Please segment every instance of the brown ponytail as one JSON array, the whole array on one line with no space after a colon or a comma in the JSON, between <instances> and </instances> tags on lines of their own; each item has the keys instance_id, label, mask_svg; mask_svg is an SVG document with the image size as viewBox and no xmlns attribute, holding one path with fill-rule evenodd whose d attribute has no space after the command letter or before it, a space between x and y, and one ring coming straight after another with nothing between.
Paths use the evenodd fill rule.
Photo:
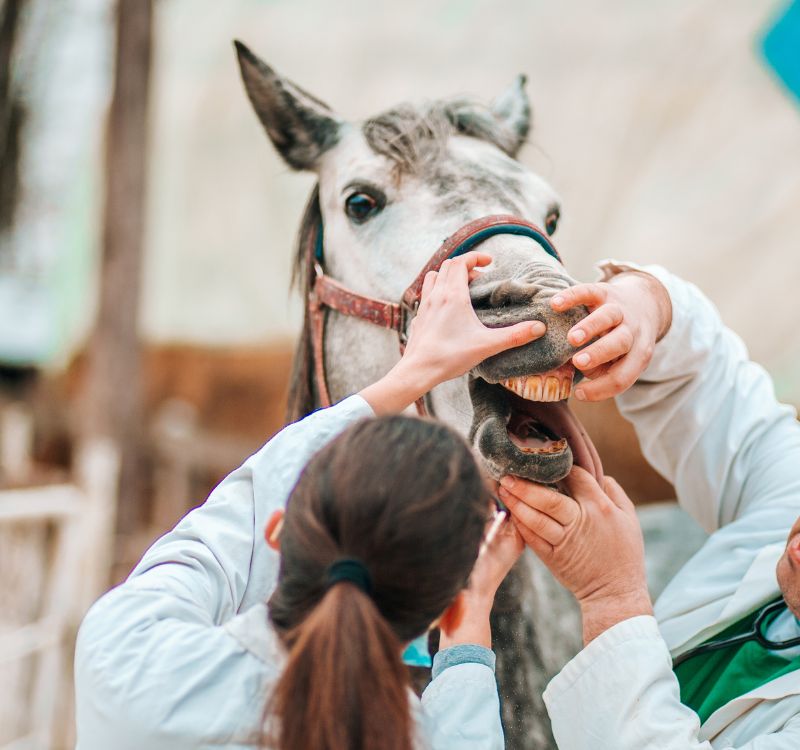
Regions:
<instances>
[{"instance_id":1,"label":"brown ponytail","mask_svg":"<svg viewBox=\"0 0 800 750\"><path fill-rule=\"evenodd\" d=\"M407 690L407 672L400 658L401 644L367 595L351 583L340 583L330 589L311 613L286 639L290 649L287 665L274 694L273 712L280 718L279 750L412 750L410 705Z\"/></svg>"},{"instance_id":2,"label":"brown ponytail","mask_svg":"<svg viewBox=\"0 0 800 750\"><path fill-rule=\"evenodd\" d=\"M466 443L450 429L434 422L401 417L368 420L352 427L320 451L304 470L289 500L281 536L281 565L276 589L269 602L270 619L288 649L288 662L267 706L267 746L279 750L411 750L414 745L408 674L401 660L402 645L423 634L464 588L475 561L489 507L489 497L476 463ZM363 590L348 579L331 585L330 566L344 558L355 559L366 569L371 585Z\"/></svg>"}]
</instances>

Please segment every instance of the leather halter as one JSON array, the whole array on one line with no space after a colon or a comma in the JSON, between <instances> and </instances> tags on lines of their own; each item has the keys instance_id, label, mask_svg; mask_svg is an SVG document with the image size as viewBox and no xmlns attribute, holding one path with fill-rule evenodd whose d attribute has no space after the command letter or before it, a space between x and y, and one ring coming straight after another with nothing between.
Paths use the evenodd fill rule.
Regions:
<instances>
[{"instance_id":1,"label":"leather halter","mask_svg":"<svg viewBox=\"0 0 800 750\"><path fill-rule=\"evenodd\" d=\"M407 340L407 325L419 306L422 286L427 272L439 270L444 261L468 252L491 236L505 234L524 236L535 240L547 253L561 263L560 256L544 231L534 224L512 215L491 215L469 222L446 239L404 292L399 303L387 301L358 294L324 273L323 231L321 221L309 236L305 252L310 278L307 306L311 329L317 396L322 408L331 405L325 370L324 347L325 309L330 309L344 315L361 319L381 327L397 332L401 355ZM421 398L417 403L417 411L424 416L428 412Z\"/></svg>"}]
</instances>

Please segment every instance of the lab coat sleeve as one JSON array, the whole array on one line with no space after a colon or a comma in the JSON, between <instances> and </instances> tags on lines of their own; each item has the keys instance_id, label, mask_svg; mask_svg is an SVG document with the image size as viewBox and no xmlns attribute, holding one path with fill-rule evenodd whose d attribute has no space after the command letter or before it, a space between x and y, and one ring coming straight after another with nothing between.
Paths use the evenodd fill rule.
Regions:
<instances>
[{"instance_id":1,"label":"lab coat sleeve","mask_svg":"<svg viewBox=\"0 0 800 750\"><path fill-rule=\"evenodd\" d=\"M680 504L709 532L768 506L789 505L800 495L800 432L794 408L777 403L771 378L762 367L749 360L747 350L740 338L723 324L713 304L695 287L655 265L641 268L657 277L666 286L672 302L673 318L669 332L656 346L651 363L634 386L616 398L622 415L633 424L646 459L675 486ZM632 267L607 262L604 267L607 276Z\"/></svg>"},{"instance_id":2,"label":"lab coat sleeve","mask_svg":"<svg viewBox=\"0 0 800 750\"><path fill-rule=\"evenodd\" d=\"M678 682L672 671L670 654L653 617L641 616L623 621L601 634L584 649L550 682L543 696L552 722L553 733L560 750L641 750L646 747L661 750L712 750L711 742L700 739L700 722L696 713L680 703ZM738 746L715 741L714 750L788 750L800 747L800 715L788 721L780 731L768 733Z\"/></svg>"},{"instance_id":3,"label":"lab coat sleeve","mask_svg":"<svg viewBox=\"0 0 800 750\"><path fill-rule=\"evenodd\" d=\"M277 575L278 556L266 547L262 534L271 511L284 506L301 470L313 453L355 421L374 414L367 403L357 395L285 428L218 486L203 505L193 511L148 550L127 581L101 598L88 612L81 627L76 646L76 709L80 748L109 747L162 747L192 747L192 725L207 726L209 718L222 717L225 706L247 718L251 701L265 699L258 681L265 672L248 663L249 657L221 627L237 613L269 598Z\"/></svg>"},{"instance_id":4,"label":"lab coat sleeve","mask_svg":"<svg viewBox=\"0 0 800 750\"><path fill-rule=\"evenodd\" d=\"M493 669L485 664L473 663L460 663L444 669L428 686L421 697L432 750L503 750L505 746L500 714L500 709L497 685Z\"/></svg>"}]
</instances>

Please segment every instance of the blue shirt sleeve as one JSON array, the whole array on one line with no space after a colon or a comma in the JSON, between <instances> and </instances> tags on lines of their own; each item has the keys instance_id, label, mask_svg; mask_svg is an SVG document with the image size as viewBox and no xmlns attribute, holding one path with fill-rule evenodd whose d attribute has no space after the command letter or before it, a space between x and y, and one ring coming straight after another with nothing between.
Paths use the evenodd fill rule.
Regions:
<instances>
[{"instance_id":1,"label":"blue shirt sleeve","mask_svg":"<svg viewBox=\"0 0 800 750\"><path fill-rule=\"evenodd\" d=\"M496 656L492 650L476 644L459 644L440 651L433 658L432 679L436 679L440 674L450 667L467 663L483 664L495 672Z\"/></svg>"}]
</instances>

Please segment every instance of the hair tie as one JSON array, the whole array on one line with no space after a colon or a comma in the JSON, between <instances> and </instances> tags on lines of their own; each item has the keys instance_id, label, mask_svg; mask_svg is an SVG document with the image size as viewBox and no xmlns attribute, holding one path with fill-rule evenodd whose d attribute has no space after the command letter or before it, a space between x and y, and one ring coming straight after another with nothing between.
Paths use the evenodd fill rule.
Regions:
<instances>
[{"instance_id":1,"label":"hair tie","mask_svg":"<svg viewBox=\"0 0 800 750\"><path fill-rule=\"evenodd\" d=\"M353 584L363 591L368 596L372 594L372 582L370 574L366 566L361 561L351 558L343 558L336 561L329 566L326 571L326 590L341 582L348 582Z\"/></svg>"}]
</instances>

